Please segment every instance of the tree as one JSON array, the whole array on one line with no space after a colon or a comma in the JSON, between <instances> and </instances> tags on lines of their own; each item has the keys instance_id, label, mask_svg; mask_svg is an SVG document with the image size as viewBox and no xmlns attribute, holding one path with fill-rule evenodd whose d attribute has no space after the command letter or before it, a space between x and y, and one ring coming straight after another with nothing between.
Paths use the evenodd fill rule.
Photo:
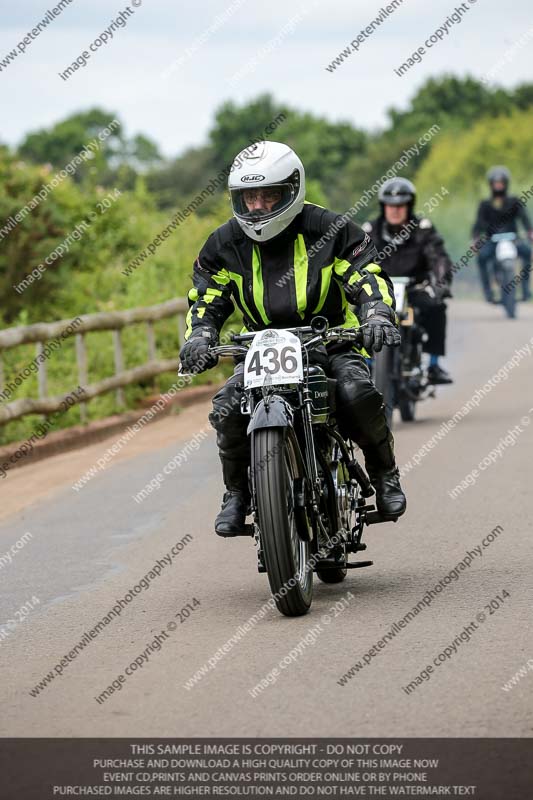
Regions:
<instances>
[{"instance_id":1,"label":"tree","mask_svg":"<svg viewBox=\"0 0 533 800\"><path fill-rule=\"evenodd\" d=\"M435 123L445 128L464 129L482 116L495 116L510 112L515 104L511 93L499 88L491 88L471 77L460 78L453 75L445 75L427 80L417 92L411 101L408 109L404 111L389 108L388 115L390 121L389 132L394 135L401 133L409 133L415 135L426 130Z\"/></svg>"},{"instance_id":2,"label":"tree","mask_svg":"<svg viewBox=\"0 0 533 800\"><path fill-rule=\"evenodd\" d=\"M261 136L276 141L284 142L293 148L303 161L306 171L312 179L322 181L324 190L329 191L326 182L334 178L352 156L364 152L368 136L347 122L333 123L309 113L303 113L282 105L277 105L271 95L262 95L255 100L240 107L232 102L225 103L215 115L215 122L209 136L216 163L222 165L230 164L239 151ZM276 119L280 123L270 136L264 133Z\"/></svg>"},{"instance_id":3,"label":"tree","mask_svg":"<svg viewBox=\"0 0 533 800\"><path fill-rule=\"evenodd\" d=\"M198 195L217 173L213 166L213 154L211 148L207 147L190 148L181 156L165 163L147 174L146 180L148 189L154 195L159 208L167 208L176 207L183 204L186 199ZM203 212L206 208L210 208L210 204L206 202L205 206L200 207L199 212Z\"/></svg>"},{"instance_id":4,"label":"tree","mask_svg":"<svg viewBox=\"0 0 533 800\"><path fill-rule=\"evenodd\" d=\"M62 168L67 164L104 130L108 129L109 133L93 153L93 158L76 171L75 182L87 180L104 185L132 186L136 174L155 167L162 159L156 144L141 133L129 140L125 136L123 127L115 114L95 108L88 111L75 114L57 123L48 129L44 129L28 134L18 148L19 155L35 163L42 164L50 164L57 169Z\"/></svg>"}]
</instances>

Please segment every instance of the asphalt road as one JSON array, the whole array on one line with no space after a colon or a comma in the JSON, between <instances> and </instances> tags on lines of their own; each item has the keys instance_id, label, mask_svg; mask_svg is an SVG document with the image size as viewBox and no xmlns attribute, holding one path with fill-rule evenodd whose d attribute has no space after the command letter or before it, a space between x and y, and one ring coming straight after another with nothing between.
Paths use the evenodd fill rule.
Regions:
<instances>
[{"instance_id":1,"label":"asphalt road","mask_svg":"<svg viewBox=\"0 0 533 800\"><path fill-rule=\"evenodd\" d=\"M409 510L400 523L372 526L365 536L374 567L350 572L344 584L328 587L316 581L313 608L306 617L288 620L272 609L236 634L269 600L267 577L258 574L252 540L220 540L211 530L222 488L213 434L209 433L162 485L140 504L131 499L205 425L208 403L147 427L111 464L77 492L70 487L114 440L12 472L2 484L0 558L27 530L32 536L7 564L0 563L0 624L25 617L0 642L0 735L25 736L318 736L533 736L533 670L507 692L501 688L533 655L533 540L531 505L533 422L533 307L521 308L518 321L505 321L501 309L476 303L454 303L451 316L449 365L456 382L420 407L416 424L396 424L398 462L403 466L418 452L418 463L404 475ZM71 661L62 659L181 539L180 551L92 638ZM449 433L440 428L521 348L532 347ZM392 629L445 576L447 581L426 608ZM449 494L496 447L495 455L454 499ZM213 665L191 689L184 685L211 658ZM34 697L29 692L59 664L54 678ZM253 698L249 691L271 672L271 683ZM407 693L404 688L429 665L434 669ZM469 566L449 576L468 551L475 554ZM342 687L338 681L358 661L364 664ZM118 676L137 658L142 664L122 681ZM96 700L115 680L117 688L107 699Z\"/></svg>"}]
</instances>

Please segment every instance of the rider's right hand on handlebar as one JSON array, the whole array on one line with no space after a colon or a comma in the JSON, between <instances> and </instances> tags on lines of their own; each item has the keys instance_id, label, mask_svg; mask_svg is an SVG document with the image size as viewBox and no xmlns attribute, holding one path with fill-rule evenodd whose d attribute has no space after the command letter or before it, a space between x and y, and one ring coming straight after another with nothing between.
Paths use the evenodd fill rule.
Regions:
<instances>
[{"instance_id":1,"label":"rider's right hand on handlebar","mask_svg":"<svg viewBox=\"0 0 533 800\"><path fill-rule=\"evenodd\" d=\"M193 333L190 338L185 342L180 351L181 371L187 373L198 374L215 366L218 362L218 356L214 355L209 352L210 347L216 343L217 338L215 333L208 329L203 329Z\"/></svg>"}]
</instances>

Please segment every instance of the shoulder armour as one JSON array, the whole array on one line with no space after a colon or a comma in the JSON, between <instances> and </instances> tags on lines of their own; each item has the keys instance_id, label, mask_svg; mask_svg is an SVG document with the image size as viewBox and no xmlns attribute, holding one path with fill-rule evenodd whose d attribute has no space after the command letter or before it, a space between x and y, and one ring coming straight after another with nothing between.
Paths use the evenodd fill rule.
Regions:
<instances>
[{"instance_id":1,"label":"shoulder armour","mask_svg":"<svg viewBox=\"0 0 533 800\"><path fill-rule=\"evenodd\" d=\"M365 221L362 225L362 230L366 233L370 233L373 229L372 223L369 221Z\"/></svg>"},{"instance_id":2,"label":"shoulder armour","mask_svg":"<svg viewBox=\"0 0 533 800\"><path fill-rule=\"evenodd\" d=\"M230 220L223 224L214 231L214 239L215 237L217 247L221 248L229 244L239 242L246 238L244 233L235 219L231 218Z\"/></svg>"},{"instance_id":3,"label":"shoulder armour","mask_svg":"<svg viewBox=\"0 0 533 800\"><path fill-rule=\"evenodd\" d=\"M430 219L426 218L421 218L419 224L419 228L422 229L429 229L433 227L433 225Z\"/></svg>"},{"instance_id":4,"label":"shoulder armour","mask_svg":"<svg viewBox=\"0 0 533 800\"><path fill-rule=\"evenodd\" d=\"M320 206L306 202L302 212L302 225L305 231L316 234L321 234L327 231L331 225L336 219L338 215Z\"/></svg>"}]
</instances>

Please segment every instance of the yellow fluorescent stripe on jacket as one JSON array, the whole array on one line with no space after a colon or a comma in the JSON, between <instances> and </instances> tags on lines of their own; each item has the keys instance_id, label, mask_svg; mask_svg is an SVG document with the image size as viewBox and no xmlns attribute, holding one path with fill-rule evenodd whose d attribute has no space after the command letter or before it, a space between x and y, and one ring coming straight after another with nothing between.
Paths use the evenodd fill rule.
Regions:
<instances>
[{"instance_id":1,"label":"yellow fluorescent stripe on jacket","mask_svg":"<svg viewBox=\"0 0 533 800\"><path fill-rule=\"evenodd\" d=\"M316 306L313 310L313 314L317 313L321 310L324 305L330 286L331 282L331 278L333 267L333 263L322 268L321 273L321 284L320 295L319 300Z\"/></svg>"},{"instance_id":2,"label":"yellow fluorescent stripe on jacket","mask_svg":"<svg viewBox=\"0 0 533 800\"><path fill-rule=\"evenodd\" d=\"M307 305L307 289L308 267L308 255L303 235L299 233L294 245L294 268L297 308L299 314L302 319L304 318Z\"/></svg>"},{"instance_id":3,"label":"yellow fluorescent stripe on jacket","mask_svg":"<svg viewBox=\"0 0 533 800\"><path fill-rule=\"evenodd\" d=\"M244 298L243 283L243 276L237 273L228 270L228 274L232 281L236 284L239 294L240 302L243 308L251 320L255 322L256 321L254 317L251 313L246 303Z\"/></svg>"},{"instance_id":4,"label":"yellow fluorescent stripe on jacket","mask_svg":"<svg viewBox=\"0 0 533 800\"><path fill-rule=\"evenodd\" d=\"M263 322L267 325L271 323L266 314L264 303L264 285L262 273L262 265L259 251L255 243L253 247L252 264L252 288L255 305L259 312Z\"/></svg>"}]
</instances>

